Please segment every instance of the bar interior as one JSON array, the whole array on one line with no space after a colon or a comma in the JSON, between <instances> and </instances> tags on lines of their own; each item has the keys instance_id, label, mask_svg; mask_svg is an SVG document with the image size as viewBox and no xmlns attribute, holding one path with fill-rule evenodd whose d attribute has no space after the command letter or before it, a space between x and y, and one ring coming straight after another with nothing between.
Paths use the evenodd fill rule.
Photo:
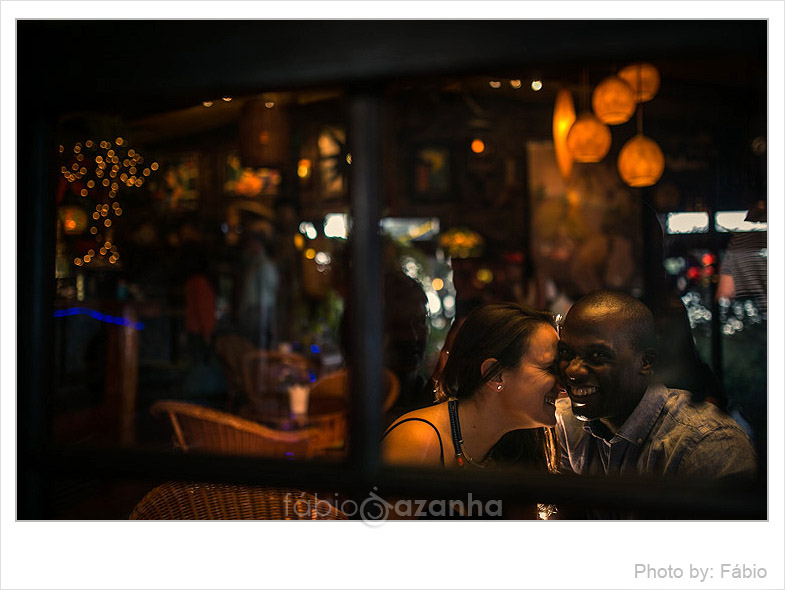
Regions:
<instances>
[{"instance_id":1,"label":"bar interior","mask_svg":"<svg viewBox=\"0 0 785 590\"><path fill-rule=\"evenodd\" d=\"M17 24L18 233L17 519L24 520L222 519L373 519L395 504L404 518L421 518L393 499L410 498L460 502L472 493L480 512L448 503L430 517L500 519L590 518L594 510L619 509L642 519L767 519L767 24L765 20L421 21L289 21L20 20ZM655 473L575 476L548 473L525 464L479 470L388 463L378 441L404 414L433 405L455 328L482 305L512 302L567 318L574 302L599 289L623 292L646 304L655 316L661 347L655 376L736 424L753 446L759 470L752 482L658 478ZM453 445L444 437L442 465L452 465ZM380 504L363 513L371 488Z\"/></svg>"}]
</instances>

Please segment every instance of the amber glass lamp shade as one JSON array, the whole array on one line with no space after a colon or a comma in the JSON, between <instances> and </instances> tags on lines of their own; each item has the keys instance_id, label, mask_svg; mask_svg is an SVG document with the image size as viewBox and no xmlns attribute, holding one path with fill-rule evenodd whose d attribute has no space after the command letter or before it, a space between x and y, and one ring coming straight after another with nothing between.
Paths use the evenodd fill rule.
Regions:
<instances>
[{"instance_id":1,"label":"amber glass lamp shade","mask_svg":"<svg viewBox=\"0 0 785 590\"><path fill-rule=\"evenodd\" d=\"M573 99L569 91L565 89L560 89L557 94L554 108L553 121L553 137L555 154L561 175L566 181L570 177L573 165L573 157L567 146L567 136L576 118Z\"/></svg>"},{"instance_id":2,"label":"amber glass lamp shade","mask_svg":"<svg viewBox=\"0 0 785 590\"><path fill-rule=\"evenodd\" d=\"M608 76L594 90L592 98L593 111L599 120L608 125L617 125L627 122L635 111L636 104L635 97L632 87L626 82L616 76Z\"/></svg>"},{"instance_id":3,"label":"amber glass lamp shade","mask_svg":"<svg viewBox=\"0 0 785 590\"><path fill-rule=\"evenodd\" d=\"M589 163L598 162L603 159L609 150L611 143L611 134L609 128L591 113L587 112L580 115L570 129L566 140L567 146L575 161L583 163Z\"/></svg>"},{"instance_id":4,"label":"amber glass lamp shade","mask_svg":"<svg viewBox=\"0 0 785 590\"><path fill-rule=\"evenodd\" d=\"M635 63L627 66L618 72L617 76L629 84L634 92L636 102L645 102L650 100L657 94L660 84L660 76L658 71L655 66L647 63Z\"/></svg>"},{"instance_id":5,"label":"amber glass lamp shade","mask_svg":"<svg viewBox=\"0 0 785 590\"><path fill-rule=\"evenodd\" d=\"M617 162L618 171L624 182L632 187L644 187L654 185L660 178L664 170L664 156L657 143L639 133L627 142L620 151Z\"/></svg>"}]
</instances>

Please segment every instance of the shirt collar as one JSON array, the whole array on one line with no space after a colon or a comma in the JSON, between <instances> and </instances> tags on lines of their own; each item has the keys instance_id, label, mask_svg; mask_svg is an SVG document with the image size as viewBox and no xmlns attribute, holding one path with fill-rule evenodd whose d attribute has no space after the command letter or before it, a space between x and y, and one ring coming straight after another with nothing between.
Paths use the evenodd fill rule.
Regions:
<instances>
[{"instance_id":1,"label":"shirt collar","mask_svg":"<svg viewBox=\"0 0 785 590\"><path fill-rule=\"evenodd\" d=\"M658 418L660 413L666 402L667 397L664 393L665 389L663 385L650 385L635 409L619 430L613 437L610 442L620 438L637 445L642 444L647 438ZM584 423L583 428L595 437L604 438L603 434L608 431L598 419Z\"/></svg>"}]
</instances>

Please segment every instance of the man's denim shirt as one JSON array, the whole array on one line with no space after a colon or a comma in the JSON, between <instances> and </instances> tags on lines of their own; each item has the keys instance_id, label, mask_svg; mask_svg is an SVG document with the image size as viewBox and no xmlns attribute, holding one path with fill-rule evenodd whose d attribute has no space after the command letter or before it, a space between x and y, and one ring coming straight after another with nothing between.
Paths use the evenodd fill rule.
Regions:
<instances>
[{"instance_id":1,"label":"man's denim shirt","mask_svg":"<svg viewBox=\"0 0 785 590\"><path fill-rule=\"evenodd\" d=\"M729 476L753 477L756 470L755 454L747 436L734 420L714 406L707 403L693 403L689 392L681 390L670 390L658 383L649 387L637 407L615 435L611 436L607 428L599 421L581 422L573 415L568 398L557 400L557 433L561 454L561 472L581 474L643 475L647 476L668 475L701 478L717 478Z\"/></svg>"}]
</instances>

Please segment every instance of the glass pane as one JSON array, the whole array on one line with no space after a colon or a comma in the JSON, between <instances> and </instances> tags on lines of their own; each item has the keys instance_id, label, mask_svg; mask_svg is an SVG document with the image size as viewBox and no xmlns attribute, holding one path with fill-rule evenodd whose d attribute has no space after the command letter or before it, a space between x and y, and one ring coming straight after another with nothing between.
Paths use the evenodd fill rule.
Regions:
<instances>
[{"instance_id":1,"label":"glass pane","mask_svg":"<svg viewBox=\"0 0 785 590\"><path fill-rule=\"evenodd\" d=\"M307 88L203 97L175 108L142 98L122 117L112 103L60 118L57 132L58 164L50 170L57 179L56 298L52 306L55 327L53 409L55 443L201 453L258 454L286 461L342 461L350 450L349 371L356 358L382 356L381 390L360 392L381 407L384 428L412 411L441 407L447 395L442 373L457 329L471 311L486 303L515 302L554 316L565 315L577 298L600 288L620 290L684 315L687 348L705 365L726 375L725 390L741 379L729 337L750 334L762 310L733 302L716 309L714 298L723 235L718 236L710 211L739 211L765 182L765 63L752 53L733 55L733 69L724 57L672 49L653 56L663 81L661 92L645 104L646 131L659 143L666 166L651 186L640 186L618 170L619 154L638 128L632 122L614 127L608 152L594 161L567 149L566 127L557 107L564 92L574 94L574 105L588 110L591 87L621 65L557 51L545 71L533 73L527 57L510 45L501 69L491 45L467 62L474 75L437 70L427 77L399 79L396 73L417 71L407 59L374 75L374 84L352 84L352 91L382 102L380 137L371 129L351 129L349 113L358 116L357 95L340 88ZM359 326L366 350L350 346L351 285L353 225L351 202L362 202L352 173L365 154L352 152L355 138L380 141L379 197L382 301L362 301L380 310L379 326ZM552 471L553 432L546 428L514 428L536 431L536 439L504 436L493 442L500 461L509 457L530 470ZM373 56L343 71L323 55L301 74L360 81L375 64ZM304 37L294 36L281 45L281 78L286 66L298 71ZM645 218L656 213L664 221L666 245L647 235ZM242 80L242 68L216 46L215 58ZM726 341L724 363L718 367L718 318ZM455 460L450 433L445 431L443 452ZM163 91L170 106L185 99L175 91ZM490 23L481 38L492 39L499 24ZM77 97L86 94L74 80L68 87ZM765 349L764 333L753 336L757 347ZM350 441L377 449L378 440ZM135 104L135 89L122 103ZM661 286L663 266L671 282Z\"/></svg>"},{"instance_id":2,"label":"glass pane","mask_svg":"<svg viewBox=\"0 0 785 590\"><path fill-rule=\"evenodd\" d=\"M319 89L220 98L172 111L123 119L90 113L63 118L58 128L57 297L54 303L55 331L54 442L260 455L287 460L307 459L342 460L347 452L349 398L339 322L349 288L345 245L350 237L348 174L350 162L340 91Z\"/></svg>"},{"instance_id":3,"label":"glass pane","mask_svg":"<svg viewBox=\"0 0 785 590\"><path fill-rule=\"evenodd\" d=\"M767 457L767 329L768 325L767 280L768 246L764 207L764 218L746 223L751 227L734 234L723 253L718 291L724 384L728 393L729 411L751 436L760 456Z\"/></svg>"}]
</instances>

